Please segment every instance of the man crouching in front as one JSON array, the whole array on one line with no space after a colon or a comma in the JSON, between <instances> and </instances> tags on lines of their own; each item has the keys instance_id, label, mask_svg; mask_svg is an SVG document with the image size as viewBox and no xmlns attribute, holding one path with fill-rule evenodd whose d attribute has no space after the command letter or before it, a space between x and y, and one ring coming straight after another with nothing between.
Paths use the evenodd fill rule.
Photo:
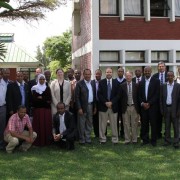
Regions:
<instances>
[{"instance_id":1,"label":"man crouching in front","mask_svg":"<svg viewBox=\"0 0 180 180\"><path fill-rule=\"evenodd\" d=\"M6 147L6 152L8 153L12 153L15 148L19 143L19 141L23 141L21 146L19 148L20 151L24 151L25 152L29 149L36 138L37 136L36 132L33 132L32 126L29 117L26 113L26 107L22 105L18 107L17 113L13 114L10 118L8 122L7 126L4 132L4 139L8 144ZM27 129L29 130L25 130L25 127L29 128Z\"/></svg>"}]
</instances>

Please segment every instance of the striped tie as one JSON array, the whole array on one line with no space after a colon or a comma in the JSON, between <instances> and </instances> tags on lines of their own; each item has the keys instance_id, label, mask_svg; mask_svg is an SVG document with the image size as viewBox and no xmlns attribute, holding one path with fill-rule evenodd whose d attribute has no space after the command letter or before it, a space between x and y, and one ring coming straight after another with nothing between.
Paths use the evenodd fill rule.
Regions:
<instances>
[{"instance_id":1,"label":"striped tie","mask_svg":"<svg viewBox=\"0 0 180 180\"><path fill-rule=\"evenodd\" d=\"M128 96L128 105L132 105L132 93L131 84L129 82L128 87L129 87Z\"/></svg>"},{"instance_id":2,"label":"striped tie","mask_svg":"<svg viewBox=\"0 0 180 180\"><path fill-rule=\"evenodd\" d=\"M161 73L160 84L162 85L164 81L163 80L163 73Z\"/></svg>"}]
</instances>

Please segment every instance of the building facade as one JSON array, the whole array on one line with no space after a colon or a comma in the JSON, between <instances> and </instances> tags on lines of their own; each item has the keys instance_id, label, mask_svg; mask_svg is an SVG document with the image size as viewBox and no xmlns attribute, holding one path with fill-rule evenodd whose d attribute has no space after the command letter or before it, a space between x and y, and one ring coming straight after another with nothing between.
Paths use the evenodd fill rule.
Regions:
<instances>
[{"instance_id":1,"label":"building facade","mask_svg":"<svg viewBox=\"0 0 180 180\"><path fill-rule=\"evenodd\" d=\"M180 0L74 0L73 5L73 26L72 30L73 34L72 51L72 55L73 67L82 69L86 68L90 68L93 72L99 68L103 70L108 66L117 69L118 66L122 66L127 70L133 70L137 67L152 66L153 72L157 72L157 63L162 60L166 63L168 69L176 72L176 68L180 65Z\"/></svg>"}]
</instances>

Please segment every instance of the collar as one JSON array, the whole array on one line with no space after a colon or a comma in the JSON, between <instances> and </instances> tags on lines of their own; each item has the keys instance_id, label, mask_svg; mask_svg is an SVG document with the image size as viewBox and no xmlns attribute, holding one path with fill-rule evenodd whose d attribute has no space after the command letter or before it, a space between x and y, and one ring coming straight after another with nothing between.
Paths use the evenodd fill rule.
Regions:
<instances>
[{"instance_id":1,"label":"collar","mask_svg":"<svg viewBox=\"0 0 180 180\"><path fill-rule=\"evenodd\" d=\"M19 87L21 84L17 81L16 81ZM24 81L22 81L22 85L24 86Z\"/></svg>"},{"instance_id":2,"label":"collar","mask_svg":"<svg viewBox=\"0 0 180 180\"><path fill-rule=\"evenodd\" d=\"M174 86L174 80L172 84L170 84L168 80L167 85L172 86Z\"/></svg>"},{"instance_id":3,"label":"collar","mask_svg":"<svg viewBox=\"0 0 180 180\"><path fill-rule=\"evenodd\" d=\"M151 79L151 75L149 79L146 79L146 77L145 77L145 81L149 81L149 83Z\"/></svg>"},{"instance_id":4,"label":"collar","mask_svg":"<svg viewBox=\"0 0 180 180\"><path fill-rule=\"evenodd\" d=\"M84 82L87 83L91 83L91 79L90 81L86 81L84 78Z\"/></svg>"}]
</instances>

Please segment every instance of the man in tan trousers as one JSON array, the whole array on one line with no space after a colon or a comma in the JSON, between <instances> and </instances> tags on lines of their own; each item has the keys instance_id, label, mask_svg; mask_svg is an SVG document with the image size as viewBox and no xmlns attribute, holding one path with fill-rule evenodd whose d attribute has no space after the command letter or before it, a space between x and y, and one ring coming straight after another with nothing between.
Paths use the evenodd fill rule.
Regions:
<instances>
[{"instance_id":1,"label":"man in tan trousers","mask_svg":"<svg viewBox=\"0 0 180 180\"><path fill-rule=\"evenodd\" d=\"M37 135L35 132L33 132L32 126L28 115L26 113L26 107L21 105L21 106L18 107L18 111L10 117L9 121L4 133L4 139L8 144L6 147L6 152L8 153L12 153L15 148L19 143L19 141L23 141L21 146L19 148L20 151L27 151L31 146L35 139L36 139ZM23 129L26 127L28 128L28 131Z\"/></svg>"}]
</instances>

